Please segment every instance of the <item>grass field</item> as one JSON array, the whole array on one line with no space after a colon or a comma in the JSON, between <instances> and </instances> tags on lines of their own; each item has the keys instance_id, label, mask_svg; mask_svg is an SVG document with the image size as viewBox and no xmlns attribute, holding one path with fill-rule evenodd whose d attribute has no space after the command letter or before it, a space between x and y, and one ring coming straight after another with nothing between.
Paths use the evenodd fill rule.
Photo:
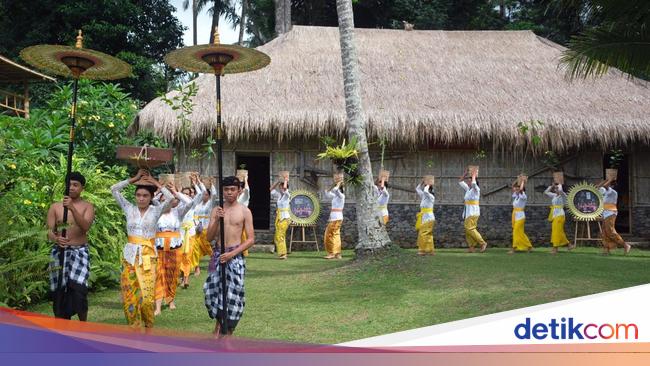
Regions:
<instances>
[{"instance_id":1,"label":"grass field","mask_svg":"<svg viewBox=\"0 0 650 366\"><path fill-rule=\"evenodd\" d=\"M650 252L637 250L624 257L621 250L608 257L600 256L597 248L582 248L552 256L547 248L538 248L534 252L508 255L505 249L489 249L485 254L468 254L461 250L443 249L434 257L418 257L413 250L402 250L392 255L363 262L352 261L353 252L344 252L344 259L339 261L325 261L315 252L293 252L287 261L279 261L269 253L253 253L247 260L246 289L246 309L235 334L242 337L272 339L316 343L336 343L425 326L632 286L650 282ZM165 309L156 319L156 327L195 332L210 332L215 324L209 319L204 305L202 286L205 276L205 270L200 277L193 277L189 290L178 289L176 310ZM119 289L89 294L90 305L89 320L117 324L125 324ZM42 304L28 310L51 314L50 304Z\"/></svg>"}]
</instances>

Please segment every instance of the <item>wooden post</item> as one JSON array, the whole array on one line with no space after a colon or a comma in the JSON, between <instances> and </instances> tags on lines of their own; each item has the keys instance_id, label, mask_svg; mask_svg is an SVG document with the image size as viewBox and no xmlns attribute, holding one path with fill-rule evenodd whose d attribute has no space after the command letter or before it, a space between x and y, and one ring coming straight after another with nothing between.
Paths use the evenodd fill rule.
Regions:
<instances>
[{"instance_id":1,"label":"wooden post","mask_svg":"<svg viewBox=\"0 0 650 366\"><path fill-rule=\"evenodd\" d=\"M30 105L29 98L29 85L27 81L25 81L24 84L24 104L23 106L25 119L29 119L29 109Z\"/></svg>"}]
</instances>

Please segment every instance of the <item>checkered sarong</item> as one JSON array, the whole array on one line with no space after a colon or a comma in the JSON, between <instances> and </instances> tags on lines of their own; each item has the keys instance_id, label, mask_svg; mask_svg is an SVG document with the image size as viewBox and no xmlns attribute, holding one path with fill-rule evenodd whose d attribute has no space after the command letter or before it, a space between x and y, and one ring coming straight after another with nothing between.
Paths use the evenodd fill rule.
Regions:
<instances>
[{"instance_id":1,"label":"checkered sarong","mask_svg":"<svg viewBox=\"0 0 650 366\"><path fill-rule=\"evenodd\" d=\"M228 310L228 320L238 321L242 316L245 304L244 282L245 268L245 263L242 255L240 254L230 260L226 265L227 292ZM217 312L223 309L222 303L221 282L221 263L219 263L214 271L209 274L203 287L205 295L205 304L210 318L215 319L218 317ZM213 254L218 257L219 253Z\"/></svg>"},{"instance_id":2,"label":"checkered sarong","mask_svg":"<svg viewBox=\"0 0 650 366\"><path fill-rule=\"evenodd\" d=\"M85 244L84 246L74 247L67 247L65 251L64 261L63 282L62 287L67 287L68 279L73 282L87 287L90 270L89 250ZM55 245L52 249L50 257L50 263L49 267L50 275L50 290L53 292L58 289L58 280L60 267L59 264L59 247Z\"/></svg>"}]
</instances>

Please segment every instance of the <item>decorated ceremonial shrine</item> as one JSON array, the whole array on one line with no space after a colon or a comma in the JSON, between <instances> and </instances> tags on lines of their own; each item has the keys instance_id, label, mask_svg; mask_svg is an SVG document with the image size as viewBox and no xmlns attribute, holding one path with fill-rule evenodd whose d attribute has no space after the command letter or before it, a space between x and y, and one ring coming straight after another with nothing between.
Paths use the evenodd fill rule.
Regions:
<instances>
[{"instance_id":1,"label":"decorated ceremonial shrine","mask_svg":"<svg viewBox=\"0 0 650 366\"><path fill-rule=\"evenodd\" d=\"M511 236L511 185L520 173L528 175L527 232L535 245L549 244L550 233L548 217L550 201L542 192L553 182L553 168L564 171L565 190L583 182L597 184L613 161L618 168L618 217L616 226L619 233L634 237L650 237L650 158L650 90L647 83L630 78L613 69L601 78L569 81L559 61L564 48L527 31L415 31L372 29L355 29L361 75L362 99L375 178L381 166L390 172L388 187L390 193L388 233L396 244L414 247L417 234L413 227L420 203L414 189L424 175L435 175L436 247L463 245L463 191L457 182L469 164L480 166L478 179L481 190L481 218L478 228L490 245L508 244ZM254 72L223 76L224 173L234 175L237 168L249 170L250 202L258 243L272 243L276 204L270 199L269 186L278 180L279 171L290 171L290 189L310 191L323 202L315 231L321 243L330 202L323 200L323 191L332 184L332 162L316 158L324 150L323 137L329 136L341 143L345 137L345 108L338 28L295 26L291 31L258 48L272 58L270 66ZM215 157L198 152L216 131L215 75L204 74L195 79L197 90L193 111L189 116L189 147L181 147L179 113L159 98L148 104L139 114L131 129L150 129L177 147L176 171L197 171L204 175L217 175ZM353 247L356 242L354 195L348 194L341 233L344 247ZM566 232L573 240L575 227L568 210ZM597 225L592 223L593 237L598 236ZM172 99L178 92L166 94Z\"/></svg>"}]
</instances>

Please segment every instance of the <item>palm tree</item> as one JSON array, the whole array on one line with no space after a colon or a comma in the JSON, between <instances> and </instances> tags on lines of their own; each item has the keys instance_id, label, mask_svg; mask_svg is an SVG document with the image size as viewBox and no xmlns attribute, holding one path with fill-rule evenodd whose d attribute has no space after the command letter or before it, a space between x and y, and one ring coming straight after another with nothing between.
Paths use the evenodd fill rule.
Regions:
<instances>
[{"instance_id":1,"label":"palm tree","mask_svg":"<svg viewBox=\"0 0 650 366\"><path fill-rule=\"evenodd\" d=\"M198 44L197 37L197 19L198 15L197 4L197 0L192 0L192 16L193 26L192 30L193 34L193 45L197 45ZM183 10L187 10L189 6L189 0L184 0L183 5L182 3Z\"/></svg>"},{"instance_id":2,"label":"palm tree","mask_svg":"<svg viewBox=\"0 0 650 366\"><path fill-rule=\"evenodd\" d=\"M357 138L358 162L359 171L363 182L355 188L357 224L359 240L355 248L358 257L374 253L385 248L390 244L390 240L385 229L375 217L375 201L372 188L373 184L372 170L369 156L366 132L366 124L362 107L360 77L359 67L354 40L354 24L352 6L352 0L336 0L340 35L340 43L344 82L344 91L347 117L346 124L349 139Z\"/></svg>"},{"instance_id":3,"label":"palm tree","mask_svg":"<svg viewBox=\"0 0 650 366\"><path fill-rule=\"evenodd\" d=\"M209 43L213 43L214 39L214 30L219 24L219 19L221 15L225 15L227 19L235 20L237 16L235 9L235 0L192 0L193 10L193 39L195 46L197 43L197 18L199 13L210 4L213 6L207 11L212 15L212 21L210 31L210 38ZM189 0L184 0L182 5L184 10L187 10L189 6Z\"/></svg>"},{"instance_id":4,"label":"palm tree","mask_svg":"<svg viewBox=\"0 0 650 366\"><path fill-rule=\"evenodd\" d=\"M248 0L241 0L241 14L239 20L239 32L238 45L242 45L243 41L244 34L246 26L246 18L247 14Z\"/></svg>"},{"instance_id":5,"label":"palm tree","mask_svg":"<svg viewBox=\"0 0 650 366\"><path fill-rule=\"evenodd\" d=\"M599 23L572 38L561 60L567 67L567 73L570 78L597 76L605 74L610 67L614 67L629 75L646 79L650 78L650 0L558 0L560 5L575 6L579 3L583 6L583 13L587 23L592 19Z\"/></svg>"}]
</instances>

